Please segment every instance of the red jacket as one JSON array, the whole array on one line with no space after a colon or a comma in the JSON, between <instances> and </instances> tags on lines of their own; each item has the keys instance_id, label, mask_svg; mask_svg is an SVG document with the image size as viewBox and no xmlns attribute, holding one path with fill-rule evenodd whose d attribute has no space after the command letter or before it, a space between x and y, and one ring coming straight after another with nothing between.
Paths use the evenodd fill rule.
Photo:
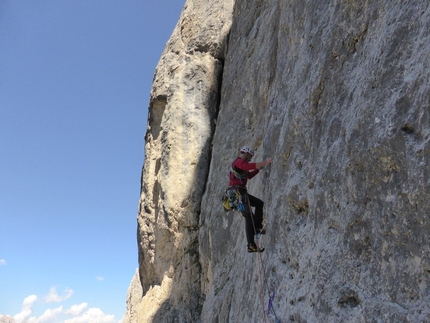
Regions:
<instances>
[{"instance_id":1,"label":"red jacket","mask_svg":"<svg viewBox=\"0 0 430 323\"><path fill-rule=\"evenodd\" d=\"M246 161L239 157L232 163L232 169L230 172L230 178L229 187L236 185L245 187L247 183L248 179L252 178L260 172L256 167L256 163L250 163ZM235 176L235 174L239 176L240 174L240 177Z\"/></svg>"}]
</instances>

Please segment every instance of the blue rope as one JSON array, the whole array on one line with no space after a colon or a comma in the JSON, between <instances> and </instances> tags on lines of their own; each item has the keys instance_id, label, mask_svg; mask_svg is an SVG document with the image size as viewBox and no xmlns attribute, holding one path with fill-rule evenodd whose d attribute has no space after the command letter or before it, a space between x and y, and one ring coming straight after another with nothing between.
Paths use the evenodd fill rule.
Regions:
<instances>
[{"instance_id":1,"label":"blue rope","mask_svg":"<svg viewBox=\"0 0 430 323\"><path fill-rule=\"evenodd\" d=\"M267 312L270 313L273 308L273 304L272 304L275 294L275 292L273 292L271 296L270 294L268 305L268 309Z\"/></svg>"},{"instance_id":2,"label":"blue rope","mask_svg":"<svg viewBox=\"0 0 430 323\"><path fill-rule=\"evenodd\" d=\"M268 308L267 312L269 315L271 311L275 317L275 322L277 323L281 323L281 322L278 318L273 307L273 301L275 296L275 292L274 290L270 296L269 295Z\"/></svg>"}]
</instances>

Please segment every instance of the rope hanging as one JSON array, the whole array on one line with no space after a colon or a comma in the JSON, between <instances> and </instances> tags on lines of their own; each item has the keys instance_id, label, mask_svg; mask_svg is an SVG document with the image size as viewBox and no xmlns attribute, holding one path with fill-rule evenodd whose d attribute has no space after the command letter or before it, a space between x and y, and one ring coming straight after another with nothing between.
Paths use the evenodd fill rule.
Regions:
<instances>
[{"instance_id":1,"label":"rope hanging","mask_svg":"<svg viewBox=\"0 0 430 323\"><path fill-rule=\"evenodd\" d=\"M266 323L266 314L264 306L264 286L265 284L268 290L267 281L267 279L264 270L263 272L264 277L264 281L262 281L262 268L264 269L264 265L261 258L261 252L259 252L260 249L258 240L259 241L260 236L259 232L258 235L257 233L254 221L253 214L248 196L247 197L247 202L254 229L254 232L257 236L256 243L257 248L259 271L260 292L262 303L263 313L263 317L264 323ZM270 292L269 290L269 298L267 314L271 314L269 313L272 312L275 318L275 322L277 323L281 323L281 322L278 318L273 307L273 301L275 296L275 292L274 291L271 295Z\"/></svg>"}]
</instances>

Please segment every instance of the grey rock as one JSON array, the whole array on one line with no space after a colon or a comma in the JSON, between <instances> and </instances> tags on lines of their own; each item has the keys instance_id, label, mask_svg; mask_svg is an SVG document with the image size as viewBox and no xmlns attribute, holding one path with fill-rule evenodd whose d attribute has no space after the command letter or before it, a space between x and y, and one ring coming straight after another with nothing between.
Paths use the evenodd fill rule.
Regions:
<instances>
[{"instance_id":1,"label":"grey rock","mask_svg":"<svg viewBox=\"0 0 430 323\"><path fill-rule=\"evenodd\" d=\"M122 320L122 322L134 323L138 323L139 312L140 312L139 306L143 296L143 292L138 269L136 269L136 272L131 282L127 293L126 308L126 312Z\"/></svg>"},{"instance_id":2,"label":"grey rock","mask_svg":"<svg viewBox=\"0 0 430 323\"><path fill-rule=\"evenodd\" d=\"M145 150L145 159L142 175L142 186L138 219L139 275L143 291L143 298L136 305L138 322L195 322L199 320L203 300L201 290L198 236L201 201L208 172L211 154L211 141L214 132L219 103L219 93L228 32L231 21L233 1L213 2L199 0L186 2L178 24L166 46L155 72L149 106L149 114Z\"/></svg>"},{"instance_id":3,"label":"grey rock","mask_svg":"<svg viewBox=\"0 0 430 323\"><path fill-rule=\"evenodd\" d=\"M156 320L152 315L153 322L261 322L278 317L281 322L430 322L430 222L429 142L430 138L430 7L426 1L257 1L235 2L227 47L223 41L211 41L208 25L196 26L189 32L179 62L200 56L200 49L217 62L210 77L186 77L198 70L192 62L182 65L170 58L169 46L179 43L177 27L158 67L151 98L139 222L140 273L146 294L167 284L169 292L162 303L152 302L150 296L142 299L158 308L164 320ZM228 169L243 144L253 146L258 161L270 156L274 162L248 183L249 192L264 200L267 234L259 240L267 250L260 255L247 253L243 217L237 213L225 214L219 200L228 182ZM205 88L203 99L194 103L173 97L184 97L198 86ZM201 114L191 123L204 132L190 132L186 125L187 116L194 114L196 105L205 111L206 118ZM198 2L188 1L178 26L186 20ZM222 5L223 1L207 1L205 7L209 17L209 8ZM269 295L274 295L272 313L266 313ZM169 76L176 66L182 66L185 73ZM226 19L216 29L230 27Z\"/></svg>"}]
</instances>

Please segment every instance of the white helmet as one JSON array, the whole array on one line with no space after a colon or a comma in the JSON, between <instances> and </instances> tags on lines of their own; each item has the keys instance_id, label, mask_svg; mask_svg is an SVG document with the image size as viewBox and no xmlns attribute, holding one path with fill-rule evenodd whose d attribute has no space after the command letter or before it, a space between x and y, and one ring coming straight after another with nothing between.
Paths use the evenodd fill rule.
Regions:
<instances>
[{"instance_id":1,"label":"white helmet","mask_svg":"<svg viewBox=\"0 0 430 323\"><path fill-rule=\"evenodd\" d=\"M248 153L253 156L254 156L254 150L247 146L243 146L240 150L241 153Z\"/></svg>"}]
</instances>

